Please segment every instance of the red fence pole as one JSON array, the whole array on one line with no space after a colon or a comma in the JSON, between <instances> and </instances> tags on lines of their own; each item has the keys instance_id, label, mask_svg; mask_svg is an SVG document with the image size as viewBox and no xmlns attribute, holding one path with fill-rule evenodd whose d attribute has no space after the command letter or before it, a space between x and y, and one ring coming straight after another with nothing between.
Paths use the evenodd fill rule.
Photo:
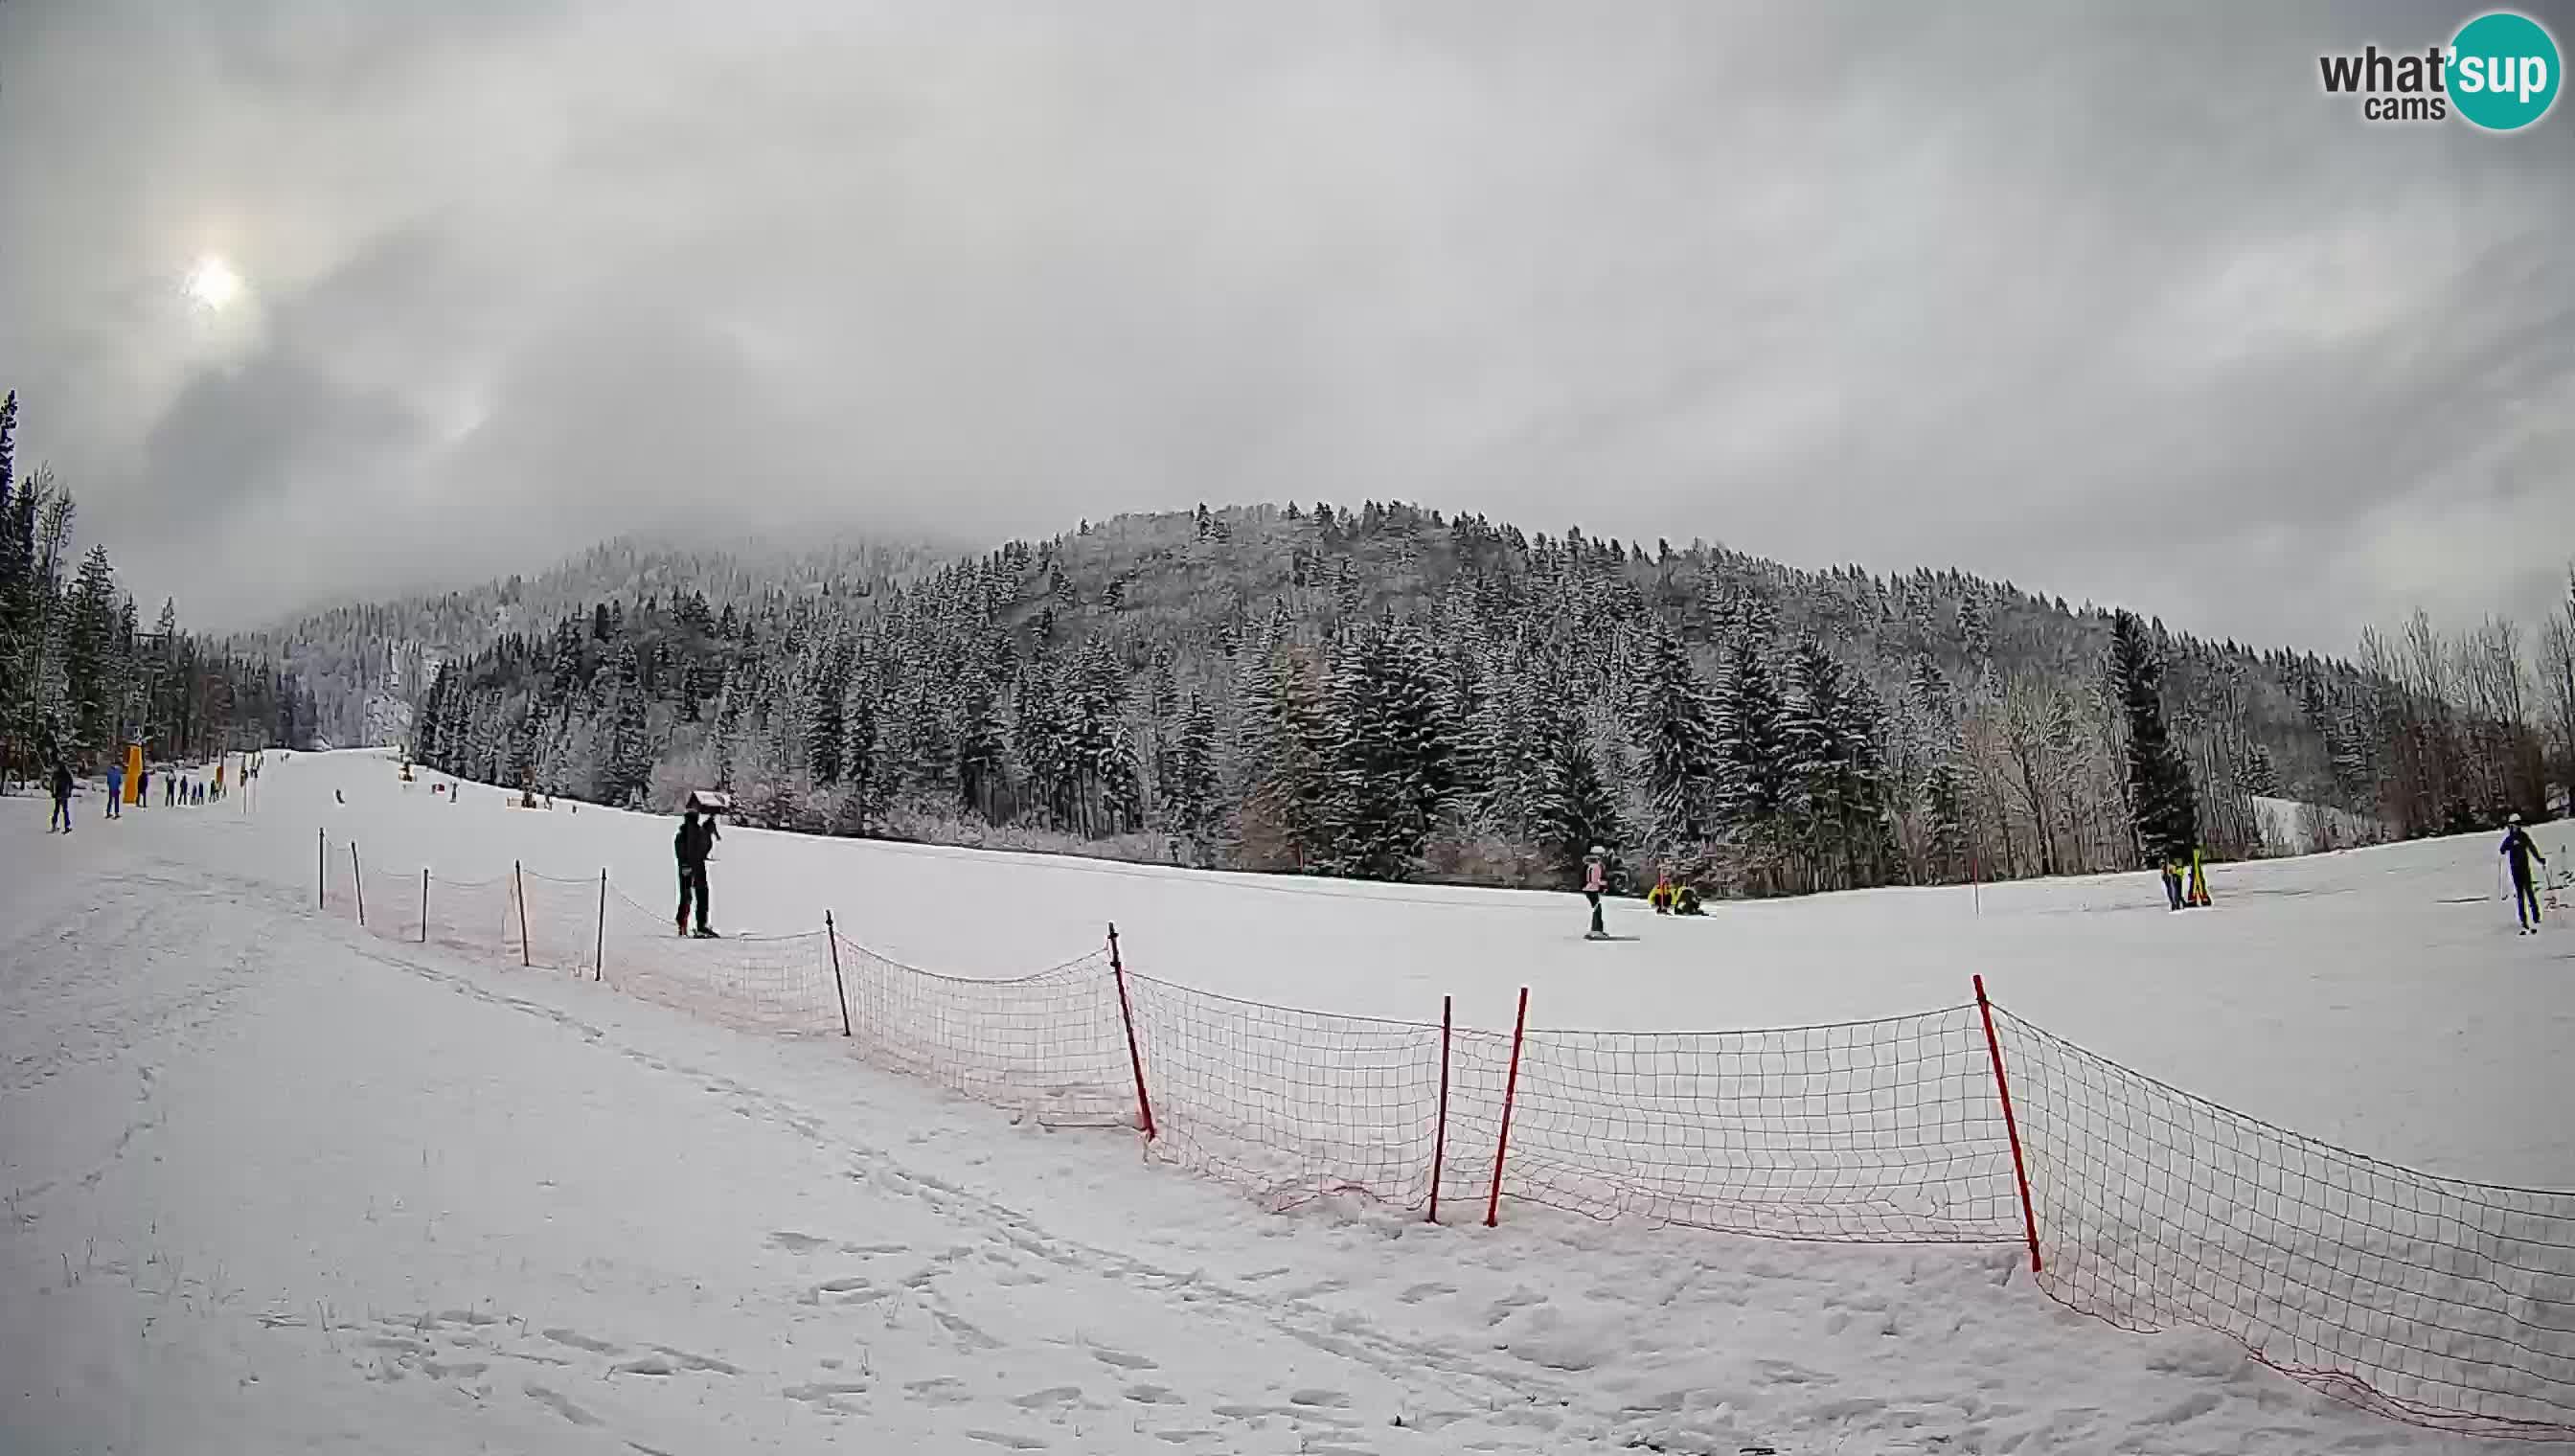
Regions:
<instances>
[{"instance_id":1,"label":"red fence pole","mask_svg":"<svg viewBox=\"0 0 2575 1456\"><path fill-rule=\"evenodd\" d=\"M837 933L832 912L828 908L826 913L827 935L838 998L846 1037L854 1035L846 995L846 991L838 949Z\"/></svg>"},{"instance_id":2,"label":"red fence pole","mask_svg":"<svg viewBox=\"0 0 2575 1456\"><path fill-rule=\"evenodd\" d=\"M1524 1036L1528 990L1524 985L1519 992L1510 1058L1500 1119L1500 1130L1488 1201L1486 1227L1497 1225L1498 1204L1522 1047Z\"/></svg>"},{"instance_id":3,"label":"red fence pole","mask_svg":"<svg viewBox=\"0 0 2575 1456\"><path fill-rule=\"evenodd\" d=\"M522 863L514 859L513 882L518 904L518 914L522 936L523 967L532 966L532 949L528 932Z\"/></svg>"},{"instance_id":4,"label":"red fence pole","mask_svg":"<svg viewBox=\"0 0 2575 1456\"><path fill-rule=\"evenodd\" d=\"M358 845L353 840L350 846L351 850L353 870L353 886L355 891L358 922L363 928L366 922L363 894L363 884Z\"/></svg>"},{"instance_id":5,"label":"red fence pole","mask_svg":"<svg viewBox=\"0 0 2575 1456\"><path fill-rule=\"evenodd\" d=\"M609 874L607 868L603 867L600 883L597 938L595 946L595 981L604 981L604 936L605 910L609 884Z\"/></svg>"},{"instance_id":6,"label":"red fence pole","mask_svg":"<svg viewBox=\"0 0 2575 1456\"><path fill-rule=\"evenodd\" d=\"M1976 973L1973 978L1976 1000L1980 1011L2012 1155L2033 1274L2041 1270L2041 1261L2033 1208L2022 1148L1990 1006L1981 975Z\"/></svg>"},{"instance_id":7,"label":"red fence pole","mask_svg":"<svg viewBox=\"0 0 2575 1456\"><path fill-rule=\"evenodd\" d=\"M428 920L431 870L425 865L422 872L421 929L421 943L426 944L428 940Z\"/></svg>"},{"instance_id":8,"label":"red fence pole","mask_svg":"<svg viewBox=\"0 0 2575 1456\"><path fill-rule=\"evenodd\" d=\"M1427 1221L1436 1225L1444 1155L1444 1146L1449 1098L1450 1054L1453 997L1444 994L1440 1032L1440 1068L1437 1121L1435 1126L1433 1160L1430 1180Z\"/></svg>"},{"instance_id":9,"label":"red fence pole","mask_svg":"<svg viewBox=\"0 0 2575 1456\"><path fill-rule=\"evenodd\" d=\"M1140 1108L1140 1129L1150 1142L1158 1135L1143 1068L1140 1047L1136 1034L1130 997L1120 949L1117 929L1113 921L1109 927L1109 947L1118 990Z\"/></svg>"}]
</instances>

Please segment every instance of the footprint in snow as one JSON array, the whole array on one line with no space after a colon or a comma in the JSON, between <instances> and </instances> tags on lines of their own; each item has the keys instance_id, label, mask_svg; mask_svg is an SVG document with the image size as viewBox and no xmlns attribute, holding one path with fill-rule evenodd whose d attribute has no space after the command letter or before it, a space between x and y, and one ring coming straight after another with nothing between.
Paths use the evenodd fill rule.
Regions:
<instances>
[{"instance_id":1,"label":"footprint in snow","mask_svg":"<svg viewBox=\"0 0 2575 1456\"><path fill-rule=\"evenodd\" d=\"M1158 1362L1148 1357L1106 1348L1096 1348L1092 1350L1094 1358L1105 1364L1124 1369L1135 1370L1151 1370L1160 1368Z\"/></svg>"},{"instance_id":2,"label":"footprint in snow","mask_svg":"<svg viewBox=\"0 0 2575 1456\"><path fill-rule=\"evenodd\" d=\"M799 1232L782 1230L772 1232L767 1240L772 1246L800 1254L806 1254L827 1246L831 1241Z\"/></svg>"},{"instance_id":3,"label":"footprint in snow","mask_svg":"<svg viewBox=\"0 0 2575 1456\"><path fill-rule=\"evenodd\" d=\"M1083 1392L1079 1386L1060 1386L1033 1392L1016 1397L1013 1403L1024 1409L1077 1404L1082 1400Z\"/></svg>"},{"instance_id":4,"label":"footprint in snow","mask_svg":"<svg viewBox=\"0 0 2575 1456\"><path fill-rule=\"evenodd\" d=\"M721 1359L692 1353L674 1347L653 1345L652 1349L676 1362L683 1369L739 1377L744 1372L738 1367Z\"/></svg>"},{"instance_id":5,"label":"footprint in snow","mask_svg":"<svg viewBox=\"0 0 2575 1456\"><path fill-rule=\"evenodd\" d=\"M522 1387L527 1395L577 1425L589 1426L601 1424L599 1419L561 1394L545 1387L532 1384Z\"/></svg>"},{"instance_id":6,"label":"footprint in snow","mask_svg":"<svg viewBox=\"0 0 2575 1456\"><path fill-rule=\"evenodd\" d=\"M1292 1406L1311 1408L1346 1409L1351 1403L1351 1397L1341 1392L1317 1389L1306 1389L1291 1393L1288 1398Z\"/></svg>"},{"instance_id":7,"label":"footprint in snow","mask_svg":"<svg viewBox=\"0 0 2575 1456\"><path fill-rule=\"evenodd\" d=\"M841 1396L863 1394L872 1388L866 1383L849 1381L803 1383L785 1389L781 1394L790 1399L815 1403L828 1403Z\"/></svg>"},{"instance_id":8,"label":"footprint in snow","mask_svg":"<svg viewBox=\"0 0 2575 1456\"><path fill-rule=\"evenodd\" d=\"M965 1433L969 1438L1007 1449L1026 1451L1047 1449L1048 1443L1038 1438L981 1430L970 1430Z\"/></svg>"},{"instance_id":9,"label":"footprint in snow","mask_svg":"<svg viewBox=\"0 0 2575 1456\"><path fill-rule=\"evenodd\" d=\"M596 1354L615 1354L621 1352L621 1347L613 1343L592 1338L570 1329L557 1327L541 1331L543 1336L550 1341Z\"/></svg>"}]
</instances>

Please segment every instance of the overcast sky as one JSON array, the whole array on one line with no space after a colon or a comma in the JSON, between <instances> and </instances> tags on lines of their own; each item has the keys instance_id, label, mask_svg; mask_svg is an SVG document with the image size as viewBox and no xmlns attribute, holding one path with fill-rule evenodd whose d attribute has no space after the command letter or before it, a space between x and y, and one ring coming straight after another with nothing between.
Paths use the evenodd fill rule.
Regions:
<instances>
[{"instance_id":1,"label":"overcast sky","mask_svg":"<svg viewBox=\"0 0 2575 1456\"><path fill-rule=\"evenodd\" d=\"M50 462L137 591L211 627L241 626L328 597L478 581L631 529L841 522L990 541L1126 511L1270 500L1405 498L1554 531L1713 540L1801 565L1960 566L2054 594L2133 605L2204 633L2334 650L2419 604L2448 619L2545 612L2575 551L2575 102L2521 134L2369 123L2318 87L2318 51L2431 46L2473 11L2421 6L1962 6L1385 4L515 0L330 5L318 0L0 0L0 383L23 394L22 463ZM228 259L248 291L220 313L190 303L184 280L205 255ZM2533 11L2575 41L2575 5Z\"/></svg>"}]
</instances>

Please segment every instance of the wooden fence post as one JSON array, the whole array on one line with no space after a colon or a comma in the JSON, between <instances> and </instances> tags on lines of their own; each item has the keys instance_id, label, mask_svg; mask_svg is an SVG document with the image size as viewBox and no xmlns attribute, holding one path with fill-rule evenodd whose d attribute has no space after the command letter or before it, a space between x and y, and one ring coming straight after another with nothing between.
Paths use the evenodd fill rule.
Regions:
<instances>
[{"instance_id":1,"label":"wooden fence post","mask_svg":"<svg viewBox=\"0 0 2575 1456\"><path fill-rule=\"evenodd\" d=\"M827 937L835 979L836 989L846 1037L854 1035L839 955L837 933L832 912L827 909L826 915Z\"/></svg>"},{"instance_id":2,"label":"wooden fence post","mask_svg":"<svg viewBox=\"0 0 2575 1456\"><path fill-rule=\"evenodd\" d=\"M428 943L430 883L431 870L425 865L422 872L421 924L421 943Z\"/></svg>"},{"instance_id":3,"label":"wooden fence post","mask_svg":"<svg viewBox=\"0 0 2575 1456\"><path fill-rule=\"evenodd\" d=\"M532 948L529 936L524 889L523 868L521 861L514 860L513 881L522 937L523 967L532 966Z\"/></svg>"},{"instance_id":4,"label":"wooden fence post","mask_svg":"<svg viewBox=\"0 0 2575 1456\"><path fill-rule=\"evenodd\" d=\"M1440 1068L1437 1117L1426 1222L1437 1224L1450 1086L1450 1054L1453 996L1443 995L1442 1016L1440 1028Z\"/></svg>"},{"instance_id":5,"label":"wooden fence post","mask_svg":"<svg viewBox=\"0 0 2575 1456\"><path fill-rule=\"evenodd\" d=\"M366 924L366 915L363 894L363 883L358 847L354 840L350 844L353 869L353 886L355 891L358 922L362 927Z\"/></svg>"},{"instance_id":6,"label":"wooden fence post","mask_svg":"<svg viewBox=\"0 0 2575 1456\"><path fill-rule=\"evenodd\" d=\"M1519 992L1504 1100L1501 1109L1499 1136L1488 1201L1486 1227L1497 1225L1498 1203L1501 1186L1525 1026L1528 991L1524 985Z\"/></svg>"},{"instance_id":7,"label":"wooden fence post","mask_svg":"<svg viewBox=\"0 0 2575 1456\"><path fill-rule=\"evenodd\" d=\"M1990 1006L1981 975L1973 976L1976 999L1982 1020L2013 1160L2018 1191L2024 1214L2025 1232L2033 1273L2041 1272L2041 1261L2033 1208L2022 1148Z\"/></svg>"},{"instance_id":8,"label":"wooden fence post","mask_svg":"<svg viewBox=\"0 0 2575 1456\"><path fill-rule=\"evenodd\" d=\"M595 981L604 981L604 936L605 912L609 883L609 870L604 866L600 878L597 937L595 947Z\"/></svg>"},{"instance_id":9,"label":"wooden fence post","mask_svg":"<svg viewBox=\"0 0 2575 1456\"><path fill-rule=\"evenodd\" d=\"M1109 927L1109 946L1131 1058L1140 1111L1140 1128L1148 1142L1156 1139L1158 1132L1149 1095L1133 1018L1131 1001L1120 949L1117 929L1113 921Z\"/></svg>"}]
</instances>

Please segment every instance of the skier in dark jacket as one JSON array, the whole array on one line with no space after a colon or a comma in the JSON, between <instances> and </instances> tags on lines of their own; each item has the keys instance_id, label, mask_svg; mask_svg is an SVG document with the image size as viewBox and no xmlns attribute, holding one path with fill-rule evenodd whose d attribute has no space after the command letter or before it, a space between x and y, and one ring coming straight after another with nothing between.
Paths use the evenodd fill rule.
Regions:
<instances>
[{"instance_id":1,"label":"skier in dark jacket","mask_svg":"<svg viewBox=\"0 0 2575 1456\"><path fill-rule=\"evenodd\" d=\"M1584 858L1584 879L1582 889L1590 907L1590 924L1585 938L1607 939L1603 918L1602 897L1607 888L1605 851L1600 845L1592 845Z\"/></svg>"},{"instance_id":2,"label":"skier in dark jacket","mask_svg":"<svg viewBox=\"0 0 2575 1456\"><path fill-rule=\"evenodd\" d=\"M58 759L54 766L51 778L53 809L49 824L49 833L56 828L67 834L72 831L71 814L71 801L76 781L67 765Z\"/></svg>"},{"instance_id":3,"label":"skier in dark jacket","mask_svg":"<svg viewBox=\"0 0 2575 1456\"><path fill-rule=\"evenodd\" d=\"M694 897L697 936L708 937L715 935L708 924L709 910L707 860L718 835L712 814L702 818L699 809L692 805L686 812L674 840L680 883L679 909L675 917L675 931L688 934L691 905Z\"/></svg>"},{"instance_id":4,"label":"skier in dark jacket","mask_svg":"<svg viewBox=\"0 0 2575 1456\"><path fill-rule=\"evenodd\" d=\"M2520 814L2509 814L2507 833L2498 851L2507 858L2514 889L2515 908L2522 933L2537 933L2540 922L2540 902L2535 889L2531 864L2533 860L2545 866L2546 860L2522 826Z\"/></svg>"}]
</instances>

